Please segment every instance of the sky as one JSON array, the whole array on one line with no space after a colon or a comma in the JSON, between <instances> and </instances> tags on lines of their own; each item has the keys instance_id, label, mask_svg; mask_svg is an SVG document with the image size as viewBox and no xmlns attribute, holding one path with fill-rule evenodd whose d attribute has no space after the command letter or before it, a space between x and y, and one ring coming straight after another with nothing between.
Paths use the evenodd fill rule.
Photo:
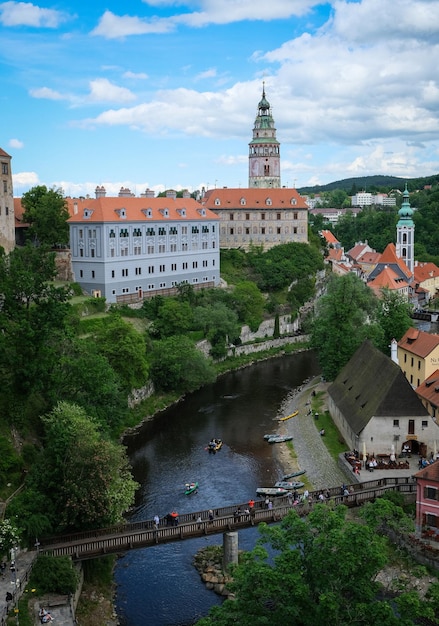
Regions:
<instances>
[{"instance_id":1,"label":"sky","mask_svg":"<svg viewBox=\"0 0 439 626\"><path fill-rule=\"evenodd\" d=\"M9 1L0 3L0 102L1 108L0 147L11 155L15 197L38 185L61 189L68 196L93 195L97 185L104 185L108 195L117 195L122 186L139 195L148 188L154 191L248 186L248 148L264 82L281 146L281 185L297 188L359 176L382 174L410 178L439 173L439 0L431 0L231 0L90 0L45 0L38 3Z\"/></svg>"}]
</instances>

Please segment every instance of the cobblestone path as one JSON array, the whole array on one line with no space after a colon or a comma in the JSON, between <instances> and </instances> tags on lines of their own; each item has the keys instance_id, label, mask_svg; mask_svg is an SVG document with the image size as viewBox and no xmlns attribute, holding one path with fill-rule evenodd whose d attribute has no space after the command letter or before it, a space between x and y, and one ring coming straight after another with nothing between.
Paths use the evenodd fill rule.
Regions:
<instances>
[{"instance_id":1,"label":"cobblestone path","mask_svg":"<svg viewBox=\"0 0 439 626\"><path fill-rule=\"evenodd\" d=\"M306 384L293 396L285 407L286 415L298 409L300 413L295 417L283 423L279 430L284 434L292 435L294 448L297 455L297 460L299 468L306 471L307 478L315 490L341 485L345 482L352 482L352 477L347 475L330 455L319 433L319 423L312 415L308 414L312 391L326 391L327 385L321 382L319 377ZM284 450L278 460L287 472L289 465L288 461L290 457L289 452ZM325 405L323 410L327 410Z\"/></svg>"}]
</instances>

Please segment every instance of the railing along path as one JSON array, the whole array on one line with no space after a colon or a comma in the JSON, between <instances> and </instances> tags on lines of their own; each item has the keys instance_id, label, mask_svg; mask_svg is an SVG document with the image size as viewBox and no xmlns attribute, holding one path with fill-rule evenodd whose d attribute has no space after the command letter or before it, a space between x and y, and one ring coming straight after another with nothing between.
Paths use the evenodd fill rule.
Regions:
<instances>
[{"instance_id":1,"label":"railing along path","mask_svg":"<svg viewBox=\"0 0 439 626\"><path fill-rule=\"evenodd\" d=\"M309 503L292 504L287 496L273 498L273 509L268 509L263 500L257 500L250 514L245 512L248 508L248 502L215 509L213 520L209 520L209 510L179 514L177 525L170 525L171 519L163 518L156 529L152 520L124 524L52 538L42 541L39 548L40 553L49 554L56 556L67 555L76 560L84 560L98 557L106 554L119 553L127 550L225 532L253 526L262 522L273 523L280 521L293 507L300 515L306 515L313 506ZM416 482L410 477L391 477L369 481L349 486L350 494L346 496L341 495L339 487L328 489L330 496L329 501L336 505L342 503L350 507L358 506L382 496L386 491L395 490L404 493L416 492ZM312 504L318 502L319 491L310 492ZM235 514L239 508L240 514Z\"/></svg>"}]
</instances>

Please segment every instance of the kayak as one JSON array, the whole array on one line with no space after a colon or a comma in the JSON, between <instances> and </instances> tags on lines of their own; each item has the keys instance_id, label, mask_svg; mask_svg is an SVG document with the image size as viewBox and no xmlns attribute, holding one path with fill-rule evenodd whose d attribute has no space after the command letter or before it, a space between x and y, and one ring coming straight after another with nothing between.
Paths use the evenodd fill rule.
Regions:
<instances>
[{"instance_id":1,"label":"kayak","mask_svg":"<svg viewBox=\"0 0 439 626\"><path fill-rule=\"evenodd\" d=\"M297 410L291 414L284 417L278 419L278 421L283 422L288 420L298 415L299 411Z\"/></svg>"},{"instance_id":2,"label":"kayak","mask_svg":"<svg viewBox=\"0 0 439 626\"><path fill-rule=\"evenodd\" d=\"M268 439L268 443L272 444L276 443L280 443L290 441L294 438L291 436L276 435Z\"/></svg>"},{"instance_id":3,"label":"kayak","mask_svg":"<svg viewBox=\"0 0 439 626\"><path fill-rule=\"evenodd\" d=\"M198 488L198 482L193 482L191 483L186 483L185 488L185 495L189 495L192 493L196 492Z\"/></svg>"}]
</instances>

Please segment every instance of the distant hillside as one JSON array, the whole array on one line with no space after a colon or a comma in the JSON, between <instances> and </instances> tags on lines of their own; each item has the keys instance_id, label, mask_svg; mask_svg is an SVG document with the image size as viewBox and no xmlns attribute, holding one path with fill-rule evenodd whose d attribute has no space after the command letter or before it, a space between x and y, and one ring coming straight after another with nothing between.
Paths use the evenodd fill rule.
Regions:
<instances>
[{"instance_id":1,"label":"distant hillside","mask_svg":"<svg viewBox=\"0 0 439 626\"><path fill-rule=\"evenodd\" d=\"M364 191L373 193L379 191L386 191L397 188L403 191L406 181L410 192L416 189L423 189L425 185L435 185L439 184L439 174L426 177L409 179L391 176L379 175L349 178L333 182L326 185L318 185L310 187L303 187L298 189L299 193L304 194L315 194L338 189L346 191L349 195L353 195L358 192Z\"/></svg>"}]
</instances>

